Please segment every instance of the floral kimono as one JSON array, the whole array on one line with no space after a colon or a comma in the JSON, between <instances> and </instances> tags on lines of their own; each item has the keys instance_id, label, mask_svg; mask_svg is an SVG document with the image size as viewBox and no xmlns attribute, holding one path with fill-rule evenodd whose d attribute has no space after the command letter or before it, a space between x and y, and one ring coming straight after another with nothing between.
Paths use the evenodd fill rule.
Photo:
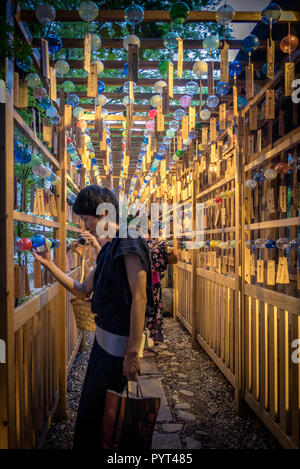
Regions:
<instances>
[{"instance_id":1,"label":"floral kimono","mask_svg":"<svg viewBox=\"0 0 300 469\"><path fill-rule=\"evenodd\" d=\"M162 330L163 324L163 310L161 289L161 285L160 281L164 276L168 264L166 244L164 242L160 242L155 248L150 248L152 260L152 281L153 285L154 305L151 311L146 318L146 326L150 331L150 335L155 342L163 342L163 334Z\"/></svg>"}]
</instances>

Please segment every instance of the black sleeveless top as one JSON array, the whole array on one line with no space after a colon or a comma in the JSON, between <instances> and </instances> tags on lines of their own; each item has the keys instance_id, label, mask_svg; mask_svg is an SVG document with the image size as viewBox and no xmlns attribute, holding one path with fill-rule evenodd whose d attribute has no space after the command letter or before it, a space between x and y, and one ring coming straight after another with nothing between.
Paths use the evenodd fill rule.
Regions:
<instances>
[{"instance_id":1,"label":"black sleeveless top","mask_svg":"<svg viewBox=\"0 0 300 469\"><path fill-rule=\"evenodd\" d=\"M152 286L151 256L146 241L141 237L134 239L128 234L127 238L120 238L118 231L116 236L111 242L107 242L101 249L97 258L97 265L94 277L92 304L92 311L95 315L95 321L98 326L107 331L116 334L124 336L129 336L130 326L130 314L132 297L127 277L127 273L125 263L124 256L128 254L138 254L140 258L142 265L147 275L147 309L151 308L154 304Z\"/></svg>"}]
</instances>

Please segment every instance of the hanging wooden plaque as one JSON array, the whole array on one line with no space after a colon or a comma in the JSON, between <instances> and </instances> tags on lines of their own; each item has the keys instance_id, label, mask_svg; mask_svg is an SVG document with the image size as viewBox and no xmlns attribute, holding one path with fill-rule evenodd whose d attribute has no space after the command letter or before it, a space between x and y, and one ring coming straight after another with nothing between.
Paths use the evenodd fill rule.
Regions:
<instances>
[{"instance_id":1,"label":"hanging wooden plaque","mask_svg":"<svg viewBox=\"0 0 300 469\"><path fill-rule=\"evenodd\" d=\"M58 155L58 134L57 132L53 132L53 153L56 155Z\"/></svg>"},{"instance_id":2,"label":"hanging wooden plaque","mask_svg":"<svg viewBox=\"0 0 300 469\"><path fill-rule=\"evenodd\" d=\"M18 72L14 72L14 78L13 89L14 105L17 109L19 106L19 74Z\"/></svg>"},{"instance_id":3,"label":"hanging wooden plaque","mask_svg":"<svg viewBox=\"0 0 300 469\"><path fill-rule=\"evenodd\" d=\"M289 274L288 270L287 259L285 256L282 256L278 258L278 265L276 279L276 283L279 284L289 284Z\"/></svg>"},{"instance_id":4,"label":"hanging wooden plaque","mask_svg":"<svg viewBox=\"0 0 300 469\"><path fill-rule=\"evenodd\" d=\"M264 260L258 260L257 263L257 282L259 283L263 283L264 281Z\"/></svg>"},{"instance_id":5,"label":"hanging wooden plaque","mask_svg":"<svg viewBox=\"0 0 300 469\"><path fill-rule=\"evenodd\" d=\"M295 78L295 63L293 62L288 62L286 63L285 64L285 96L291 96L293 91L292 84Z\"/></svg>"},{"instance_id":6,"label":"hanging wooden plaque","mask_svg":"<svg viewBox=\"0 0 300 469\"><path fill-rule=\"evenodd\" d=\"M214 63L213 61L209 61L208 64L208 77L207 81L208 87L208 96L214 94Z\"/></svg>"},{"instance_id":7,"label":"hanging wooden plaque","mask_svg":"<svg viewBox=\"0 0 300 469\"><path fill-rule=\"evenodd\" d=\"M49 206L50 212L52 217L56 217L57 215L57 208L56 204L55 195L53 193L50 195Z\"/></svg>"},{"instance_id":8,"label":"hanging wooden plaque","mask_svg":"<svg viewBox=\"0 0 300 469\"><path fill-rule=\"evenodd\" d=\"M188 115L186 115L182 117L182 139L187 139L188 137Z\"/></svg>"},{"instance_id":9,"label":"hanging wooden plaque","mask_svg":"<svg viewBox=\"0 0 300 469\"><path fill-rule=\"evenodd\" d=\"M174 71L173 63L169 61L168 74L168 89L169 97L172 98L173 98L173 69Z\"/></svg>"},{"instance_id":10,"label":"hanging wooden plaque","mask_svg":"<svg viewBox=\"0 0 300 469\"><path fill-rule=\"evenodd\" d=\"M183 64L183 42L182 38L177 38L178 42L178 54L177 71L177 76L180 78L182 78Z\"/></svg>"},{"instance_id":11,"label":"hanging wooden plaque","mask_svg":"<svg viewBox=\"0 0 300 469\"><path fill-rule=\"evenodd\" d=\"M41 57L42 69L42 73L43 77L49 80L50 78L50 70L49 53L48 42L46 39L42 38L41 39Z\"/></svg>"},{"instance_id":12,"label":"hanging wooden plaque","mask_svg":"<svg viewBox=\"0 0 300 469\"><path fill-rule=\"evenodd\" d=\"M189 106L189 130L191 131L195 129L195 107L193 106Z\"/></svg>"},{"instance_id":13,"label":"hanging wooden plaque","mask_svg":"<svg viewBox=\"0 0 300 469\"><path fill-rule=\"evenodd\" d=\"M72 122L72 106L70 105L65 104L64 109L64 124L65 130L67 130L71 128Z\"/></svg>"},{"instance_id":14,"label":"hanging wooden plaque","mask_svg":"<svg viewBox=\"0 0 300 469\"><path fill-rule=\"evenodd\" d=\"M221 72L220 81L222 81L228 83L229 81L229 72L228 59L229 43L228 45L225 41L223 48L221 50L221 59L220 68Z\"/></svg>"},{"instance_id":15,"label":"hanging wooden plaque","mask_svg":"<svg viewBox=\"0 0 300 469\"><path fill-rule=\"evenodd\" d=\"M275 260L268 260L267 263L267 285L275 285Z\"/></svg>"},{"instance_id":16,"label":"hanging wooden plaque","mask_svg":"<svg viewBox=\"0 0 300 469\"><path fill-rule=\"evenodd\" d=\"M237 88L235 85L232 87L233 91L233 108L234 116L237 117L238 115L237 98Z\"/></svg>"},{"instance_id":17,"label":"hanging wooden plaque","mask_svg":"<svg viewBox=\"0 0 300 469\"><path fill-rule=\"evenodd\" d=\"M169 99L168 90L166 86L163 87L162 96L162 112L164 115L169 113Z\"/></svg>"},{"instance_id":18,"label":"hanging wooden plaque","mask_svg":"<svg viewBox=\"0 0 300 469\"><path fill-rule=\"evenodd\" d=\"M275 43L273 40L269 39L267 41L267 75L266 73L267 78L272 79L274 78L274 74L275 54Z\"/></svg>"},{"instance_id":19,"label":"hanging wooden plaque","mask_svg":"<svg viewBox=\"0 0 300 469\"><path fill-rule=\"evenodd\" d=\"M102 114L102 106L96 106L95 115L95 132L99 134L100 127L100 123ZM99 138L102 139L102 138L103 137Z\"/></svg>"},{"instance_id":20,"label":"hanging wooden plaque","mask_svg":"<svg viewBox=\"0 0 300 469\"><path fill-rule=\"evenodd\" d=\"M249 65L245 67L245 71L246 87L246 97L247 101L253 98L254 94L254 66L253 64L249 64Z\"/></svg>"},{"instance_id":21,"label":"hanging wooden plaque","mask_svg":"<svg viewBox=\"0 0 300 469\"><path fill-rule=\"evenodd\" d=\"M98 75L97 64L92 64L88 73L88 82L87 93L87 97L95 98L98 94Z\"/></svg>"},{"instance_id":22,"label":"hanging wooden plaque","mask_svg":"<svg viewBox=\"0 0 300 469\"><path fill-rule=\"evenodd\" d=\"M215 142L216 140L216 118L211 118L210 121L210 140L211 142Z\"/></svg>"},{"instance_id":23,"label":"hanging wooden plaque","mask_svg":"<svg viewBox=\"0 0 300 469\"><path fill-rule=\"evenodd\" d=\"M57 98L57 94L56 79L56 72L55 68L50 66L50 98L51 100L56 102Z\"/></svg>"},{"instance_id":24,"label":"hanging wooden plaque","mask_svg":"<svg viewBox=\"0 0 300 469\"><path fill-rule=\"evenodd\" d=\"M202 128L202 146L206 146L208 141L208 128L209 127L205 126L203 127Z\"/></svg>"},{"instance_id":25,"label":"hanging wooden plaque","mask_svg":"<svg viewBox=\"0 0 300 469\"><path fill-rule=\"evenodd\" d=\"M287 203L286 190L286 186L280 186L279 189L279 203L280 211L285 213L287 210Z\"/></svg>"},{"instance_id":26,"label":"hanging wooden plaque","mask_svg":"<svg viewBox=\"0 0 300 469\"><path fill-rule=\"evenodd\" d=\"M226 103L221 103L219 107L219 129L221 130L225 130L226 126Z\"/></svg>"},{"instance_id":27,"label":"hanging wooden plaque","mask_svg":"<svg viewBox=\"0 0 300 469\"><path fill-rule=\"evenodd\" d=\"M252 130L257 130L258 109L257 107L258 106L252 106L250 107L249 116L249 129Z\"/></svg>"},{"instance_id":28,"label":"hanging wooden plaque","mask_svg":"<svg viewBox=\"0 0 300 469\"><path fill-rule=\"evenodd\" d=\"M156 118L157 130L159 132L163 132L164 130L164 115L162 113L162 107L160 104L157 108L157 120Z\"/></svg>"},{"instance_id":29,"label":"hanging wooden plaque","mask_svg":"<svg viewBox=\"0 0 300 469\"><path fill-rule=\"evenodd\" d=\"M275 90L273 89L270 89L266 90L266 116L265 114L266 119L275 119Z\"/></svg>"},{"instance_id":30,"label":"hanging wooden plaque","mask_svg":"<svg viewBox=\"0 0 300 469\"><path fill-rule=\"evenodd\" d=\"M211 148L210 161L212 163L216 162L217 158L216 149L216 145L215 143L211 143L210 148Z\"/></svg>"},{"instance_id":31,"label":"hanging wooden plaque","mask_svg":"<svg viewBox=\"0 0 300 469\"><path fill-rule=\"evenodd\" d=\"M179 133L178 131L177 136L177 150L182 150L182 137Z\"/></svg>"},{"instance_id":32,"label":"hanging wooden plaque","mask_svg":"<svg viewBox=\"0 0 300 469\"><path fill-rule=\"evenodd\" d=\"M21 109L27 109L28 105L28 84L26 80L19 80L19 103L18 108Z\"/></svg>"},{"instance_id":33,"label":"hanging wooden plaque","mask_svg":"<svg viewBox=\"0 0 300 469\"><path fill-rule=\"evenodd\" d=\"M128 51L128 75L129 81L132 81L136 83L138 80L139 60L138 46L137 45L129 44Z\"/></svg>"},{"instance_id":34,"label":"hanging wooden plaque","mask_svg":"<svg viewBox=\"0 0 300 469\"><path fill-rule=\"evenodd\" d=\"M129 81L129 99L132 103L134 101L134 97L133 82L131 81Z\"/></svg>"},{"instance_id":35,"label":"hanging wooden plaque","mask_svg":"<svg viewBox=\"0 0 300 469\"><path fill-rule=\"evenodd\" d=\"M90 70L90 66L91 48L91 35L90 33L86 33L84 41L84 71L85 69L88 73Z\"/></svg>"}]
</instances>

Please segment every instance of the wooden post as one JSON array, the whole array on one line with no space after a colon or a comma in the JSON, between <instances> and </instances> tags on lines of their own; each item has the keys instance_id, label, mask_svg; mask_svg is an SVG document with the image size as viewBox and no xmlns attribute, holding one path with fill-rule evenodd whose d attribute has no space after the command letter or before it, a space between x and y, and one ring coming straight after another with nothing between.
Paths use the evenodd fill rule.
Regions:
<instances>
[{"instance_id":1,"label":"wooden post","mask_svg":"<svg viewBox=\"0 0 300 469\"><path fill-rule=\"evenodd\" d=\"M13 263L14 245L14 225L13 221L14 197L12 189L14 181L13 126L13 62L5 59L6 87L6 103L0 103L0 252L1 264L0 287L0 336L2 348L6 351L4 356L0 360L0 449L15 448L15 377L14 342L14 267ZM13 27L13 1L6 1L6 22Z\"/></svg>"},{"instance_id":2,"label":"wooden post","mask_svg":"<svg viewBox=\"0 0 300 469\"><path fill-rule=\"evenodd\" d=\"M199 348L197 341L197 329L198 331L197 324L197 275L196 271L197 265L197 255L196 250L193 246L192 253L192 281L191 290L192 298L192 344L193 348ZM195 177L195 164L194 162L192 173L193 182L192 189L192 231L193 233L192 238L192 242L195 243L196 239L196 234L195 236L196 228L196 193L197 187Z\"/></svg>"},{"instance_id":3,"label":"wooden post","mask_svg":"<svg viewBox=\"0 0 300 469\"><path fill-rule=\"evenodd\" d=\"M66 237L67 215L67 204L66 197L67 181L65 137L65 127L63 121L59 135L59 153L58 157L61 166L57 174L61 178L61 182L57 187L57 219L61 226L56 231L56 236L61 242L60 248L56 250L56 265L64 272L66 272ZM66 409L67 393L67 350L66 327L66 305L67 297L65 288L61 284L59 287L59 308L60 308L58 320L57 341L58 346L57 351L57 356L59 372L59 393L60 391L59 401L55 416L62 419L67 417ZM59 98L64 100L64 92Z\"/></svg>"}]
</instances>

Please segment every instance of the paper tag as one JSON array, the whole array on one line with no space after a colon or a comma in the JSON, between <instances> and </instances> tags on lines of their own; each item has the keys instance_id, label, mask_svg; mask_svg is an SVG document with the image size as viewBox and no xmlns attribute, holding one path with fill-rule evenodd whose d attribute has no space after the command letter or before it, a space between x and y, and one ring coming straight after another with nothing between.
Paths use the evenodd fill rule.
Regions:
<instances>
[{"instance_id":1,"label":"paper tag","mask_svg":"<svg viewBox=\"0 0 300 469\"><path fill-rule=\"evenodd\" d=\"M87 97L97 97L98 93L98 75L97 64L92 64L88 73L88 80Z\"/></svg>"},{"instance_id":2,"label":"paper tag","mask_svg":"<svg viewBox=\"0 0 300 469\"><path fill-rule=\"evenodd\" d=\"M275 43L273 40L269 39L267 41L267 75L266 73L267 78L272 79L274 78L274 74L275 54Z\"/></svg>"},{"instance_id":3,"label":"paper tag","mask_svg":"<svg viewBox=\"0 0 300 469\"><path fill-rule=\"evenodd\" d=\"M182 139L187 139L188 137L188 115L186 115L182 117Z\"/></svg>"},{"instance_id":4,"label":"paper tag","mask_svg":"<svg viewBox=\"0 0 300 469\"><path fill-rule=\"evenodd\" d=\"M180 78L182 78L183 62L183 42L182 38L177 37L178 43L178 55L177 72L177 76Z\"/></svg>"},{"instance_id":5,"label":"paper tag","mask_svg":"<svg viewBox=\"0 0 300 469\"><path fill-rule=\"evenodd\" d=\"M275 260L268 260L267 263L267 285L275 285Z\"/></svg>"},{"instance_id":6,"label":"paper tag","mask_svg":"<svg viewBox=\"0 0 300 469\"><path fill-rule=\"evenodd\" d=\"M162 92L162 113L164 114L168 114L169 112L169 99L168 90L166 86L164 86Z\"/></svg>"},{"instance_id":7,"label":"paper tag","mask_svg":"<svg viewBox=\"0 0 300 469\"><path fill-rule=\"evenodd\" d=\"M55 68L50 66L50 98L51 100L56 102L57 98L57 94L56 79L56 70Z\"/></svg>"},{"instance_id":8,"label":"paper tag","mask_svg":"<svg viewBox=\"0 0 300 469\"><path fill-rule=\"evenodd\" d=\"M157 125L157 131L159 132L163 132L164 130L164 115L162 113L162 107L160 104L157 108L157 121L156 119Z\"/></svg>"},{"instance_id":9,"label":"paper tag","mask_svg":"<svg viewBox=\"0 0 300 469\"><path fill-rule=\"evenodd\" d=\"M168 74L168 89L169 97L172 98L173 98L173 68L173 63L169 61Z\"/></svg>"},{"instance_id":10,"label":"paper tag","mask_svg":"<svg viewBox=\"0 0 300 469\"><path fill-rule=\"evenodd\" d=\"M252 63L245 67L245 75L246 87L245 85L246 91L246 97L247 101L253 98L254 94L254 67Z\"/></svg>"},{"instance_id":11,"label":"paper tag","mask_svg":"<svg viewBox=\"0 0 300 469\"><path fill-rule=\"evenodd\" d=\"M64 107L64 125L65 129L69 129L71 127L72 123L72 106L66 104Z\"/></svg>"},{"instance_id":12,"label":"paper tag","mask_svg":"<svg viewBox=\"0 0 300 469\"><path fill-rule=\"evenodd\" d=\"M206 146L207 145L208 137L208 127L206 126L204 127L202 127L202 142L201 142L203 146Z\"/></svg>"},{"instance_id":13,"label":"paper tag","mask_svg":"<svg viewBox=\"0 0 300 469\"><path fill-rule=\"evenodd\" d=\"M252 130L257 130L258 109L257 107L258 106L252 106L250 107L249 116L249 129Z\"/></svg>"},{"instance_id":14,"label":"paper tag","mask_svg":"<svg viewBox=\"0 0 300 469\"><path fill-rule=\"evenodd\" d=\"M216 118L211 118L210 121L210 138L211 142L214 142L216 139Z\"/></svg>"},{"instance_id":15,"label":"paper tag","mask_svg":"<svg viewBox=\"0 0 300 469\"><path fill-rule=\"evenodd\" d=\"M281 212L283 212L285 213L287 208L286 201L287 203L286 196L286 186L280 186L279 189L279 205Z\"/></svg>"},{"instance_id":16,"label":"paper tag","mask_svg":"<svg viewBox=\"0 0 300 469\"><path fill-rule=\"evenodd\" d=\"M237 117L238 115L237 98L237 88L234 84L233 89L233 106L234 116Z\"/></svg>"},{"instance_id":17,"label":"paper tag","mask_svg":"<svg viewBox=\"0 0 300 469\"><path fill-rule=\"evenodd\" d=\"M50 213L52 217L56 217L57 215L57 209L56 202L54 194L51 194L50 196L49 205Z\"/></svg>"},{"instance_id":18,"label":"paper tag","mask_svg":"<svg viewBox=\"0 0 300 469\"><path fill-rule=\"evenodd\" d=\"M267 209L269 213L273 213L275 211L274 196L274 190L273 188L269 188L268 190L267 188L266 197Z\"/></svg>"},{"instance_id":19,"label":"paper tag","mask_svg":"<svg viewBox=\"0 0 300 469\"><path fill-rule=\"evenodd\" d=\"M287 259L285 256L282 256L278 258L278 265L276 279L276 283L279 284L289 284L289 274L288 270Z\"/></svg>"},{"instance_id":20,"label":"paper tag","mask_svg":"<svg viewBox=\"0 0 300 469\"><path fill-rule=\"evenodd\" d=\"M220 52L221 54L221 59L220 68L221 72L220 81L222 81L228 83L229 81L229 73L228 58L229 44L228 44L225 42L223 47Z\"/></svg>"},{"instance_id":21,"label":"paper tag","mask_svg":"<svg viewBox=\"0 0 300 469\"><path fill-rule=\"evenodd\" d=\"M208 64L208 75L207 80L208 92L208 96L214 94L214 78L213 74L214 70L214 63L213 61L209 61Z\"/></svg>"},{"instance_id":22,"label":"paper tag","mask_svg":"<svg viewBox=\"0 0 300 469\"><path fill-rule=\"evenodd\" d=\"M139 59L139 57L138 46L133 44L129 44L128 51L128 77L129 81L136 82L138 81Z\"/></svg>"},{"instance_id":23,"label":"paper tag","mask_svg":"<svg viewBox=\"0 0 300 469\"><path fill-rule=\"evenodd\" d=\"M266 91L266 111L265 115L266 119L274 119L275 117L275 90L273 89L269 89L267 90Z\"/></svg>"},{"instance_id":24,"label":"paper tag","mask_svg":"<svg viewBox=\"0 0 300 469\"><path fill-rule=\"evenodd\" d=\"M295 63L293 62L289 62L285 63L285 96L291 96L293 92L292 82L294 81L295 77Z\"/></svg>"},{"instance_id":25,"label":"paper tag","mask_svg":"<svg viewBox=\"0 0 300 469\"><path fill-rule=\"evenodd\" d=\"M14 102L14 107L18 108L19 106L19 74L18 72L14 72L13 92Z\"/></svg>"},{"instance_id":26,"label":"paper tag","mask_svg":"<svg viewBox=\"0 0 300 469\"><path fill-rule=\"evenodd\" d=\"M177 150L181 150L182 148L182 136L178 134L180 133L178 131L177 136Z\"/></svg>"},{"instance_id":27,"label":"paper tag","mask_svg":"<svg viewBox=\"0 0 300 469\"><path fill-rule=\"evenodd\" d=\"M259 283L263 283L264 281L264 260L258 260L257 263L257 282Z\"/></svg>"},{"instance_id":28,"label":"paper tag","mask_svg":"<svg viewBox=\"0 0 300 469\"><path fill-rule=\"evenodd\" d=\"M189 106L189 131L191 131L195 129L195 107L191 106Z\"/></svg>"},{"instance_id":29,"label":"paper tag","mask_svg":"<svg viewBox=\"0 0 300 469\"><path fill-rule=\"evenodd\" d=\"M219 130L224 130L226 127L226 103L223 103L219 105Z\"/></svg>"},{"instance_id":30,"label":"paper tag","mask_svg":"<svg viewBox=\"0 0 300 469\"><path fill-rule=\"evenodd\" d=\"M90 70L90 66L91 48L91 34L87 32L85 36L84 43L84 67L83 67L88 73Z\"/></svg>"},{"instance_id":31,"label":"paper tag","mask_svg":"<svg viewBox=\"0 0 300 469\"><path fill-rule=\"evenodd\" d=\"M219 273L221 273L221 259L219 256L216 260L217 264L216 262L216 271Z\"/></svg>"},{"instance_id":32,"label":"paper tag","mask_svg":"<svg viewBox=\"0 0 300 469\"><path fill-rule=\"evenodd\" d=\"M26 80L19 80L19 97L18 99L19 103L18 108L21 109L27 109L28 105L28 84Z\"/></svg>"},{"instance_id":33,"label":"paper tag","mask_svg":"<svg viewBox=\"0 0 300 469\"><path fill-rule=\"evenodd\" d=\"M254 254L250 254L250 276L255 276L255 256Z\"/></svg>"}]
</instances>

